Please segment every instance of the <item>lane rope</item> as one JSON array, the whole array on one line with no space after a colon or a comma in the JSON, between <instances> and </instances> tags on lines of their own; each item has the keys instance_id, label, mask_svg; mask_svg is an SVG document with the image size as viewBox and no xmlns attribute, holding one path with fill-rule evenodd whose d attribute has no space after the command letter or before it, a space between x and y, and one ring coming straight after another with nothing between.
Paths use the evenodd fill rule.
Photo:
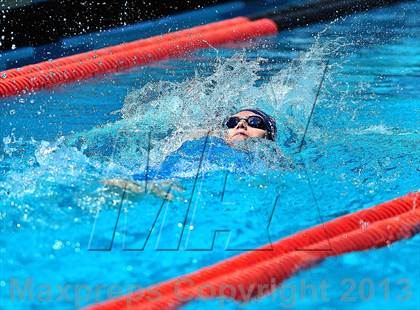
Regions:
<instances>
[{"instance_id":1,"label":"lane rope","mask_svg":"<svg viewBox=\"0 0 420 310\"><path fill-rule=\"evenodd\" d=\"M230 298L237 301L246 302L253 298L257 298L269 293L277 286L297 272L315 265L328 257L341 255L347 253L383 247L402 239L409 238L420 232L420 193L410 193L405 196L350 214L302 231L271 244L265 246L256 251L251 251L201 269L195 272L175 278L128 295L109 301L88 307L91 310L132 309L176 309L192 300L221 297Z\"/></svg>"},{"instance_id":2,"label":"lane rope","mask_svg":"<svg viewBox=\"0 0 420 310\"><path fill-rule=\"evenodd\" d=\"M212 23L187 29L151 37L117 45L103 48L70 56L64 57L49 61L44 61L34 65L30 65L17 69L11 69L2 72L9 78L16 77L32 73L55 68L73 63L84 62L107 56L132 49L140 48L186 37L202 32L214 31L250 21L244 17L239 17L231 19Z\"/></svg>"},{"instance_id":3,"label":"lane rope","mask_svg":"<svg viewBox=\"0 0 420 310\"><path fill-rule=\"evenodd\" d=\"M129 48L111 47L100 50L98 58L93 52L82 55L75 55L59 59L55 62L48 62L37 65L26 66L20 70L10 70L10 78L7 73L0 73L0 95L4 97L30 92L65 83L78 81L107 73L116 72L172 57L177 57L189 52L211 46L219 46L227 42L242 41L257 37L276 34L277 30L276 24L267 18L256 21L250 21L245 18L240 18L235 20L220 24L215 28L209 27L206 31L196 30L186 31L181 34L175 33L165 36L158 36L151 39L145 39L132 42Z\"/></svg>"},{"instance_id":4,"label":"lane rope","mask_svg":"<svg viewBox=\"0 0 420 310\"><path fill-rule=\"evenodd\" d=\"M178 57L192 51L220 45L232 42L243 41L258 37L277 34L280 30L293 28L318 22L330 20L346 15L400 2L402 0L342 0L338 1L320 0L312 3L289 8L278 12L266 12L253 17L239 17L162 35L87 52L40 63L0 72L0 97L14 96L56 86L61 84L79 81L108 73L112 73L147 64L172 57Z\"/></svg>"}]
</instances>

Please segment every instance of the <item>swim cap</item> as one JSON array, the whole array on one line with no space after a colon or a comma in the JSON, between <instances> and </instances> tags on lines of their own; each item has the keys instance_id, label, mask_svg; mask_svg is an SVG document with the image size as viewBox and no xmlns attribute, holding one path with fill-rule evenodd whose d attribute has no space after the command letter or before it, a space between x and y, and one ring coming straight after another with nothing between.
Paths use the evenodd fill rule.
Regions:
<instances>
[{"instance_id":1,"label":"swim cap","mask_svg":"<svg viewBox=\"0 0 420 310\"><path fill-rule=\"evenodd\" d=\"M263 119L267 129L267 139L274 141L276 137L277 128L276 127L276 120L272 117L261 110L255 109L245 108L247 109L240 110L239 112L249 111L258 115Z\"/></svg>"}]
</instances>

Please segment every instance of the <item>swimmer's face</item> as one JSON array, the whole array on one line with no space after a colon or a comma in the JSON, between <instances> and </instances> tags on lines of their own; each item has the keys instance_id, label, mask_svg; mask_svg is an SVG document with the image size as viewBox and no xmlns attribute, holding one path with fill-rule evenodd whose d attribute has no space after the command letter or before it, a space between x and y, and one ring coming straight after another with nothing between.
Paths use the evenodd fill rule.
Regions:
<instances>
[{"instance_id":1,"label":"swimmer's face","mask_svg":"<svg viewBox=\"0 0 420 310\"><path fill-rule=\"evenodd\" d=\"M241 119L235 127L228 129L227 134L225 138L228 143L237 142L245 140L249 138L265 138L267 133L266 130L261 129L252 127L248 124L246 120L251 116L255 116L261 118L260 116L252 112L248 111L243 111L235 114L231 117L237 117Z\"/></svg>"}]
</instances>

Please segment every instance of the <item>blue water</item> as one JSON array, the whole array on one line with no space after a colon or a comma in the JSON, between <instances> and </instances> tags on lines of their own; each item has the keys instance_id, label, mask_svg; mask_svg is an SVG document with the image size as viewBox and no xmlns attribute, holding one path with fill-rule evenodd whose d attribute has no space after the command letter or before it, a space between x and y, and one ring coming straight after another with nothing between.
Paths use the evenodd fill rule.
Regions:
<instances>
[{"instance_id":1,"label":"blue water","mask_svg":"<svg viewBox=\"0 0 420 310\"><path fill-rule=\"evenodd\" d=\"M411 2L354 16L331 23L283 32L278 35L222 48L199 51L180 59L161 62L149 66L18 97L1 100L0 156L1 234L0 307L6 309L50 308L71 309L101 301L189 272L287 236L300 230L417 190L419 177L419 102L420 48L418 12L419 2ZM193 301L184 309L271 309L286 308L309 309L416 309L420 308L419 235L384 248L330 258L310 269L300 272L264 298L243 305L227 300ZM222 120L231 113L245 106L256 106L276 116L279 130L278 142L249 141L231 150L215 137L204 138L209 130L218 131ZM149 187L159 187L153 194L125 193L117 188L105 187L100 181L113 178L133 179L135 173L144 179L148 170ZM298 150L326 61L329 65L302 151ZM161 198L168 193L174 196L169 202ZM218 233L213 241L215 230L231 231Z\"/></svg>"}]
</instances>

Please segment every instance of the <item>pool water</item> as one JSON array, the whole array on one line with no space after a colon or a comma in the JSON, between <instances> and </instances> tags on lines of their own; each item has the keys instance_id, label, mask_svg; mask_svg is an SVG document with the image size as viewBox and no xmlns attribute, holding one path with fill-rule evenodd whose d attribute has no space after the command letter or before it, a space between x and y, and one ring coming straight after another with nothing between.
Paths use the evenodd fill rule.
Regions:
<instances>
[{"instance_id":1,"label":"pool water","mask_svg":"<svg viewBox=\"0 0 420 310\"><path fill-rule=\"evenodd\" d=\"M277 36L261 38L254 41L194 52L181 59L163 61L149 66L18 97L1 99L0 157L1 233L1 309L51 308L71 309L106 300L152 284L190 272L263 245L317 224L418 190L419 170L419 100L420 50L418 2L409 2L395 6L341 19L333 23L282 32ZM265 297L243 304L224 299L193 301L184 309L276 309L281 308L416 309L420 308L419 235L384 248L334 257L296 275ZM206 132L218 129L225 117L237 110L248 106L261 108L276 117L279 133L276 143L252 141L244 143L234 152ZM149 179L148 187L158 187L153 194L130 193L103 185L102 180L114 178L131 179L136 174ZM318 86L327 63L327 71L301 151L300 146ZM168 193L174 196L170 201L162 199Z\"/></svg>"}]
</instances>

